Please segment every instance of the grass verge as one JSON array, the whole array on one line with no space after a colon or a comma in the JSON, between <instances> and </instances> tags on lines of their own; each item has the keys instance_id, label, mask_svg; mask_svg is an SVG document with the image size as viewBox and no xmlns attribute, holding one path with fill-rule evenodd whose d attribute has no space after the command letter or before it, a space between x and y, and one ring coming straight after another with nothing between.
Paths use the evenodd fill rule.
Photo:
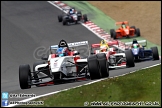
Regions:
<instances>
[{"instance_id":1,"label":"grass verge","mask_svg":"<svg viewBox=\"0 0 162 108\"><path fill-rule=\"evenodd\" d=\"M113 101L124 101L135 102L140 101L147 102L147 104L149 104L153 102L159 102L159 103L161 107L161 65L159 65L152 68L151 68L140 70L134 73L128 74L127 75L113 78L109 78L105 80L95 83L88 85L87 85L66 91L60 92L60 93L44 97L34 100L37 101L44 101L44 105L26 106L29 107L35 107L39 106L48 107L76 107L80 107L84 106L84 102L102 101L102 102Z\"/></svg>"}]
</instances>

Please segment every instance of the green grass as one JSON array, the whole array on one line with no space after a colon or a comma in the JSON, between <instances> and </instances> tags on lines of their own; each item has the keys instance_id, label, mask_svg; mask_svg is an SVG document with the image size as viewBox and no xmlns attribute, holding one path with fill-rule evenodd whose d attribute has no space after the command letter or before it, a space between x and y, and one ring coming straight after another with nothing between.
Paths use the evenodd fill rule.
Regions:
<instances>
[{"instance_id":1,"label":"green grass","mask_svg":"<svg viewBox=\"0 0 162 108\"><path fill-rule=\"evenodd\" d=\"M79 106L80 107L84 106L84 102L88 101L89 102L96 101L100 101L104 102L109 101L129 101L131 102L142 101L146 102L147 101L155 102L156 101L160 103L161 106L161 65L159 65L152 68L151 68L140 70L136 72L128 74L127 75L113 78L109 78L105 80L95 83L88 85L84 85L84 86L73 89L71 89L67 91L60 92L60 93L44 97L34 100L37 101L44 101L44 105L40 106L49 107L66 107L64 106L71 107L75 107ZM32 106L27 106L30 107L34 107Z\"/></svg>"}]
</instances>

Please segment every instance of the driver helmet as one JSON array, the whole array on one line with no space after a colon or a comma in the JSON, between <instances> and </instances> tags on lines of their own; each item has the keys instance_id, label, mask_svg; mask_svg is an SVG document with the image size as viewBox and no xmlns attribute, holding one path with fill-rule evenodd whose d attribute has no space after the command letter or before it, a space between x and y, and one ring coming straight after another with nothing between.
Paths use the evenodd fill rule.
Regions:
<instances>
[{"instance_id":1,"label":"driver helmet","mask_svg":"<svg viewBox=\"0 0 162 108\"><path fill-rule=\"evenodd\" d=\"M78 53L79 52L75 50L74 53Z\"/></svg>"},{"instance_id":2,"label":"driver helmet","mask_svg":"<svg viewBox=\"0 0 162 108\"><path fill-rule=\"evenodd\" d=\"M123 27L121 28L125 28L126 26L124 22L123 22L121 26Z\"/></svg>"},{"instance_id":3,"label":"driver helmet","mask_svg":"<svg viewBox=\"0 0 162 108\"><path fill-rule=\"evenodd\" d=\"M102 52L106 52L107 50L107 46L105 45L101 46L100 47L100 51Z\"/></svg>"},{"instance_id":4,"label":"driver helmet","mask_svg":"<svg viewBox=\"0 0 162 108\"><path fill-rule=\"evenodd\" d=\"M133 48L138 48L138 45L137 44L133 44Z\"/></svg>"},{"instance_id":5,"label":"driver helmet","mask_svg":"<svg viewBox=\"0 0 162 108\"><path fill-rule=\"evenodd\" d=\"M59 54L61 54L63 49L62 47L59 47L56 52Z\"/></svg>"},{"instance_id":6,"label":"driver helmet","mask_svg":"<svg viewBox=\"0 0 162 108\"><path fill-rule=\"evenodd\" d=\"M138 44L137 40L135 39L133 39L133 43L131 44Z\"/></svg>"},{"instance_id":7,"label":"driver helmet","mask_svg":"<svg viewBox=\"0 0 162 108\"><path fill-rule=\"evenodd\" d=\"M70 9L69 12L71 14L75 13L74 12L74 9Z\"/></svg>"}]
</instances>

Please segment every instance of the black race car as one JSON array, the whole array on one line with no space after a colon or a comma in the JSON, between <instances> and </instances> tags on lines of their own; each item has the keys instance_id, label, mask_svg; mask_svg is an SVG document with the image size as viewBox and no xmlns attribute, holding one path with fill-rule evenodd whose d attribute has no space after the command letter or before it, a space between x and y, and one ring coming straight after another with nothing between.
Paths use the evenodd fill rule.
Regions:
<instances>
[{"instance_id":1,"label":"black race car","mask_svg":"<svg viewBox=\"0 0 162 108\"><path fill-rule=\"evenodd\" d=\"M82 15L81 11L76 11L75 8L72 8L68 9L64 9L62 10L66 12L65 14L63 11L62 15L58 15L58 21L63 23L63 25L76 24L78 24L78 22L84 22L88 21L87 15L86 14Z\"/></svg>"}]
</instances>

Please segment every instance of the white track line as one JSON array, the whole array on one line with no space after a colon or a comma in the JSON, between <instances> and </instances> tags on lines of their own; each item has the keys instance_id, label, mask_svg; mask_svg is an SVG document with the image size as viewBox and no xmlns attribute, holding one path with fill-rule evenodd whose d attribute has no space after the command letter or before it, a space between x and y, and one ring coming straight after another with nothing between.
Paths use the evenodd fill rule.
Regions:
<instances>
[{"instance_id":1,"label":"white track line","mask_svg":"<svg viewBox=\"0 0 162 108\"><path fill-rule=\"evenodd\" d=\"M20 102L26 102L37 99L38 98L50 95L55 94L60 92L65 91L79 87L86 85L92 84L106 79L108 78L103 78L103 79L96 80L88 83L73 87L70 88L57 91L45 94L30 98L19 101ZM82 23L82 25L92 32L97 36L102 39L104 39L106 38L102 38L100 35L96 33L86 25ZM138 71L138 70L133 71L125 74L124 74L112 77L108 77L111 78L112 78L126 75L127 74L132 73ZM53 5L59 9L62 10L62 8L61 8L53 3L54 2L48 1L47 2ZM155 65L154 65L140 69L139 70L140 70L149 68L162 64L160 63ZM17 105L18 104L11 104L7 106L5 107L13 107ZM63 5L62 2L61 5ZM64 11L65 13L67 12L65 11ZM57 2L59 2L58 0Z\"/></svg>"}]
</instances>

